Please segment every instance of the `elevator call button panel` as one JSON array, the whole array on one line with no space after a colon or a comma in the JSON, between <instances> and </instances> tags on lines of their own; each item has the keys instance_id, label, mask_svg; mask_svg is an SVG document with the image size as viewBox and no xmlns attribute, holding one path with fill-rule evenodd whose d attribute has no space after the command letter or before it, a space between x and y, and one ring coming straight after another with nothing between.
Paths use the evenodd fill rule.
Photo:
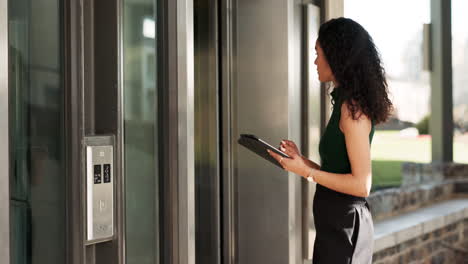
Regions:
<instances>
[{"instance_id":1,"label":"elevator call button panel","mask_svg":"<svg viewBox=\"0 0 468 264\"><path fill-rule=\"evenodd\" d=\"M87 186L86 190L87 204L86 214L87 220L87 244L90 244L112 240L114 233L114 190L113 145L86 145L86 178ZM97 144L98 140L92 144Z\"/></svg>"}]
</instances>

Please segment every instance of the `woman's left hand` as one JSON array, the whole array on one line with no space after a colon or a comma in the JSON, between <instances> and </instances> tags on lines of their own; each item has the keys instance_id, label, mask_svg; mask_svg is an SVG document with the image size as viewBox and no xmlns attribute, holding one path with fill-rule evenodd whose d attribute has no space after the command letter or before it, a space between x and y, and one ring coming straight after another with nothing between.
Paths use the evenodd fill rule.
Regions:
<instances>
[{"instance_id":1,"label":"woman's left hand","mask_svg":"<svg viewBox=\"0 0 468 264\"><path fill-rule=\"evenodd\" d=\"M280 145L280 150L288 155L290 158L284 158L280 155L268 150L268 153L279 162L284 169L299 175L303 177L307 177L308 171L310 169L305 163L296 145L293 141L283 140Z\"/></svg>"}]
</instances>

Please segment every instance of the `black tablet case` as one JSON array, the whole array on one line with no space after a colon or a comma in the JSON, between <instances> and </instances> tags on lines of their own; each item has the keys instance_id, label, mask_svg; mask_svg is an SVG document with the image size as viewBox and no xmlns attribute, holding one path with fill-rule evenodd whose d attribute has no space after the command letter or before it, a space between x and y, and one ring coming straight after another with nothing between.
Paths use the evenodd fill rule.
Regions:
<instances>
[{"instance_id":1,"label":"black tablet case","mask_svg":"<svg viewBox=\"0 0 468 264\"><path fill-rule=\"evenodd\" d=\"M267 148L282 156L286 158L289 158L289 156L283 152L271 146L267 143L264 141L253 135L247 134L241 134L240 138L238 139L238 143L243 146L255 153L261 157L269 161L275 165L283 169L283 168L276 159L275 159L267 152Z\"/></svg>"}]
</instances>

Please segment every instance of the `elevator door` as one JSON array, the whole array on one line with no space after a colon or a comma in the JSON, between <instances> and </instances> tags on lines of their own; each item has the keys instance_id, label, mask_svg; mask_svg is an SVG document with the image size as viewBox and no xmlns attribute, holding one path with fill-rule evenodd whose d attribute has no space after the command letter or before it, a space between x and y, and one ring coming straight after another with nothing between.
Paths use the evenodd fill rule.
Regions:
<instances>
[{"instance_id":1,"label":"elevator door","mask_svg":"<svg viewBox=\"0 0 468 264\"><path fill-rule=\"evenodd\" d=\"M195 44L195 118L196 248L197 263L243 263L300 263L310 258L314 232L311 217L311 198L315 189L298 176L275 167L240 146L237 141L241 133L254 134L276 145L283 139L293 139L303 150L303 154L317 161L317 144L320 132L320 85L315 82L311 60L316 36L315 31L320 14L316 8L310 13L310 2L299 0L276 1L224 0L196 0L194 4Z\"/></svg>"}]
</instances>

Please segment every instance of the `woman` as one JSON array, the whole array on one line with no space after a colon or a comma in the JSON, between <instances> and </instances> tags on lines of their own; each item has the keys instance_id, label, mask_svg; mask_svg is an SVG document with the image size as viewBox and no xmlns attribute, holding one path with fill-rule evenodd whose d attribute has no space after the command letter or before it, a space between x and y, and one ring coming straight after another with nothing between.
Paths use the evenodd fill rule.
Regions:
<instances>
[{"instance_id":1,"label":"woman","mask_svg":"<svg viewBox=\"0 0 468 264\"><path fill-rule=\"evenodd\" d=\"M314 246L313 263L331 263L335 264L346 263L371 263L373 250L373 225L372 218L366 198L370 193L372 178L370 148L374 132L374 126L387 120L393 109L392 102L387 98L388 90L384 72L378 52L368 32L359 24L349 18L336 18L321 25L315 47L317 57L315 61L320 82L333 83L332 100L333 110L329 121L319 143L319 150L322 166L302 156L294 142L287 140L281 142L280 149L292 158L283 158L275 153L269 152L285 169L317 183L313 206L313 210L316 229L316 237Z\"/></svg>"}]
</instances>

